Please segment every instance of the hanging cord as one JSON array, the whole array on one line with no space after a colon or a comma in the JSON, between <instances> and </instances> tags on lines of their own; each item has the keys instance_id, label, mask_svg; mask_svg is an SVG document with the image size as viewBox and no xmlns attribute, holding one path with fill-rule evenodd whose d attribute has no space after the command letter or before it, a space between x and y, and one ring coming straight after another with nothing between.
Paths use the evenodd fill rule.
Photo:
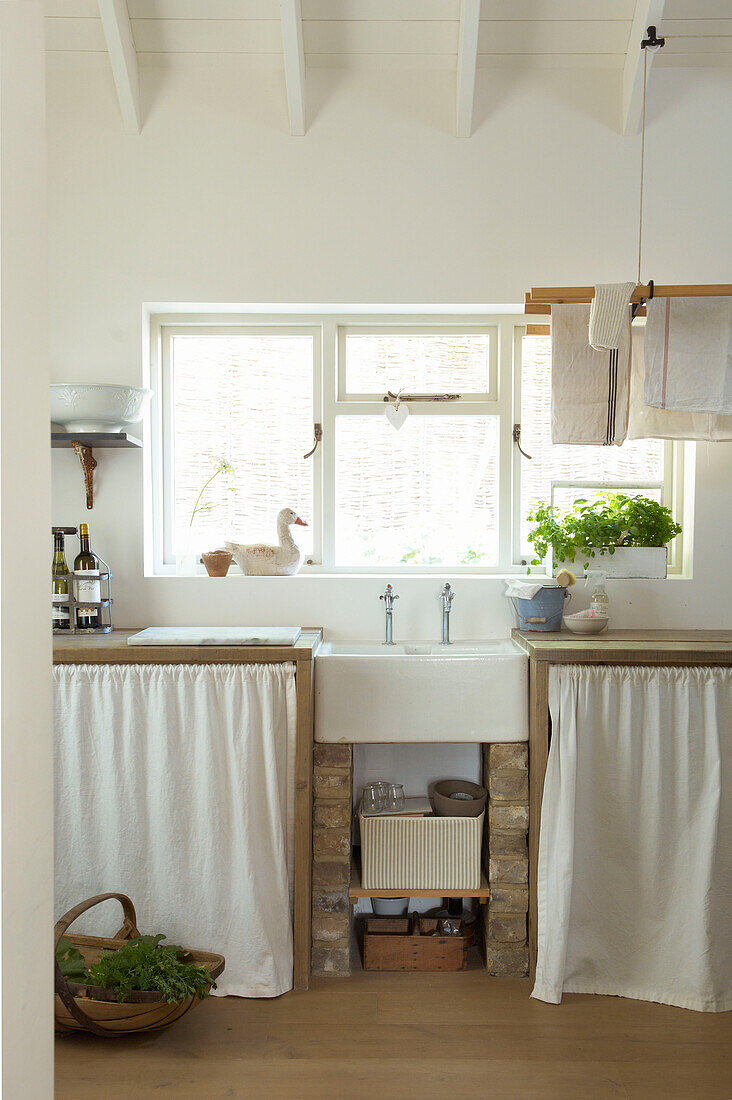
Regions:
<instances>
[{"instance_id":1,"label":"hanging cord","mask_svg":"<svg viewBox=\"0 0 732 1100\"><path fill-rule=\"evenodd\" d=\"M649 48L655 50L663 47L668 40L697 39L723 39L732 38L732 34L697 34L665 35L661 38L656 37L656 26L648 26L647 31L648 37L641 43L644 59L642 109L641 136L641 158L640 181L638 245L638 261L637 284L642 286L641 277L643 222L644 173L645 153L645 135L646 113L647 83L647 61Z\"/></svg>"},{"instance_id":2,"label":"hanging cord","mask_svg":"<svg viewBox=\"0 0 732 1100\"><path fill-rule=\"evenodd\" d=\"M644 61L641 126L641 156L640 179L639 211L638 246L638 261L637 280L638 286L642 285L641 276L643 221L644 174L645 150L646 106L647 84L647 63L648 51L643 49Z\"/></svg>"}]
</instances>

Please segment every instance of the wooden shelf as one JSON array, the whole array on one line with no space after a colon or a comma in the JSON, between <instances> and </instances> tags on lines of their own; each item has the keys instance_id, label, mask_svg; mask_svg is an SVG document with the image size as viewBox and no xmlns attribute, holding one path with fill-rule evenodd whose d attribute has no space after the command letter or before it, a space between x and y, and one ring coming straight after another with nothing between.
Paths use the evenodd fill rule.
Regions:
<instances>
[{"instance_id":1,"label":"wooden shelf","mask_svg":"<svg viewBox=\"0 0 732 1100\"><path fill-rule=\"evenodd\" d=\"M367 889L361 886L360 868L355 860L352 866L349 899L352 905L360 899L372 897L385 898L408 896L413 897L432 897L439 898L446 897L461 898L470 897L487 900L490 894L488 882L484 872L481 872L481 884L479 888L471 890L467 889L450 890L446 889L417 889L413 888L393 889Z\"/></svg>"},{"instance_id":2,"label":"wooden shelf","mask_svg":"<svg viewBox=\"0 0 732 1100\"><path fill-rule=\"evenodd\" d=\"M51 448L71 447L74 441L91 448L142 448L142 441L126 432L51 432Z\"/></svg>"}]
</instances>

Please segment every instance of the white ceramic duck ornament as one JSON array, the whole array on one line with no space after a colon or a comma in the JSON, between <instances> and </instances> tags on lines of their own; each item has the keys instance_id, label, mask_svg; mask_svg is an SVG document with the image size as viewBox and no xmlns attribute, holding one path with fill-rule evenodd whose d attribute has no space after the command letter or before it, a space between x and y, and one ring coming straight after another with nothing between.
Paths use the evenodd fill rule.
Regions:
<instances>
[{"instance_id":1,"label":"white ceramic duck ornament","mask_svg":"<svg viewBox=\"0 0 732 1100\"><path fill-rule=\"evenodd\" d=\"M293 509L285 508L279 512L277 519L278 547L262 544L247 545L226 541L226 549L230 551L234 559L244 574L249 575L283 576L297 574L302 560L302 553L291 534L290 525L308 526Z\"/></svg>"}]
</instances>

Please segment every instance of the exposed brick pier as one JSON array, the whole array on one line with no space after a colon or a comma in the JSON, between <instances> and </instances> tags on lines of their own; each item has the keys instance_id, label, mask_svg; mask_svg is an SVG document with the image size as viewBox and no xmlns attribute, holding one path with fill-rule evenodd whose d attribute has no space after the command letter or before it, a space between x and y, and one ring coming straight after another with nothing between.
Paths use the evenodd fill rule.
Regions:
<instances>
[{"instance_id":1,"label":"exposed brick pier","mask_svg":"<svg viewBox=\"0 0 732 1100\"><path fill-rule=\"evenodd\" d=\"M483 745L483 781L490 795L484 837L484 862L488 871L491 899L483 908L488 974L498 976L525 976L528 972L527 918L528 904L528 746L524 743ZM347 976L350 972L351 909L348 896L350 876L353 773L352 745L348 744L318 744L314 745L313 812L312 972L316 975Z\"/></svg>"}]
</instances>

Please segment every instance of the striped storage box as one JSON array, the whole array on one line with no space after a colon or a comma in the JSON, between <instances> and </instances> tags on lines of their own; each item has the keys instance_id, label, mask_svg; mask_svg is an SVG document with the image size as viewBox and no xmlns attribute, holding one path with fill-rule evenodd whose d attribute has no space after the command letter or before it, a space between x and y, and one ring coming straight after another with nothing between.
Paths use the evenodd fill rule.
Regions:
<instances>
[{"instance_id":1,"label":"striped storage box","mask_svg":"<svg viewBox=\"0 0 732 1100\"><path fill-rule=\"evenodd\" d=\"M407 891L417 889L474 890L481 886L481 851L484 814L477 817L431 817L359 815L362 852L362 886L367 889L391 889Z\"/></svg>"}]
</instances>

